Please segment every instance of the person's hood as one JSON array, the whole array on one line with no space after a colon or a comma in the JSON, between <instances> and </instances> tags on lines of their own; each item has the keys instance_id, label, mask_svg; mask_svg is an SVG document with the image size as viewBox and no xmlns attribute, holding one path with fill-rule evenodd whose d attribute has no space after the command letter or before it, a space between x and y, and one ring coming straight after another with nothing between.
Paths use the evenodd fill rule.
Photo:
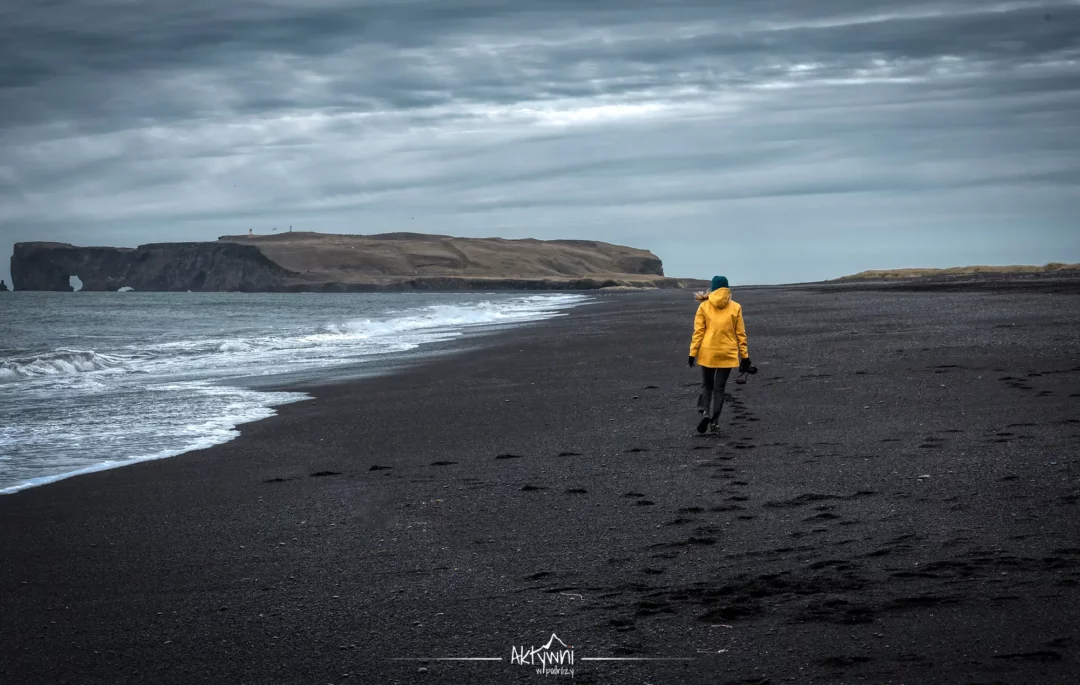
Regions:
<instances>
[{"instance_id":1,"label":"person's hood","mask_svg":"<svg viewBox=\"0 0 1080 685\"><path fill-rule=\"evenodd\" d=\"M729 288L720 288L709 293L708 299L711 305L719 309L724 308L731 301L731 292Z\"/></svg>"}]
</instances>

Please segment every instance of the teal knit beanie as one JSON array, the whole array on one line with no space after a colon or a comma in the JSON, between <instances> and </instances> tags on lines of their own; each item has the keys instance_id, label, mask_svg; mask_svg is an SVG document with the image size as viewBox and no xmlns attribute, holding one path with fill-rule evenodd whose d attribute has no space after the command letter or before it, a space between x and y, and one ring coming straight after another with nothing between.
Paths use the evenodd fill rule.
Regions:
<instances>
[{"instance_id":1,"label":"teal knit beanie","mask_svg":"<svg viewBox=\"0 0 1080 685\"><path fill-rule=\"evenodd\" d=\"M711 291L713 291L722 288L728 288L729 286L728 279L723 276L713 276L711 283Z\"/></svg>"}]
</instances>

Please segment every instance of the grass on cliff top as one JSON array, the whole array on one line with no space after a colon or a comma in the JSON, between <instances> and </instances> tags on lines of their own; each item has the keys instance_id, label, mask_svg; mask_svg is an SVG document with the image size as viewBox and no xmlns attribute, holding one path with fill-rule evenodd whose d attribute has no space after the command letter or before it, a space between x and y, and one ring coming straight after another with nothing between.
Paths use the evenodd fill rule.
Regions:
<instances>
[{"instance_id":1,"label":"grass on cliff top","mask_svg":"<svg viewBox=\"0 0 1080 685\"><path fill-rule=\"evenodd\" d=\"M993 275L1050 273L1060 271L1071 271L1080 270L1080 264L1068 264L1056 262L1052 262L1045 265L971 266L944 268L917 268L874 270L869 270L839 278L837 281L881 279L901 279L936 276Z\"/></svg>"},{"instance_id":2,"label":"grass on cliff top","mask_svg":"<svg viewBox=\"0 0 1080 685\"><path fill-rule=\"evenodd\" d=\"M309 281L351 283L378 283L410 278L514 279L564 281L586 278L622 281L633 285L650 284L663 279L659 257L646 250L595 241L566 241L508 240L493 238L462 238L410 233L379 234L374 236L296 232L272 235L224 236L218 241L256 245L263 254L275 263Z\"/></svg>"}]
</instances>

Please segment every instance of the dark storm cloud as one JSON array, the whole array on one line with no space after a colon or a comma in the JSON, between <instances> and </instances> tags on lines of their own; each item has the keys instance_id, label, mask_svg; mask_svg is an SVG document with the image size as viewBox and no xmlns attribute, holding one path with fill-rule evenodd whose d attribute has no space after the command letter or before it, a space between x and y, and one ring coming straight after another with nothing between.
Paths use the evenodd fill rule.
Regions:
<instances>
[{"instance_id":1,"label":"dark storm cloud","mask_svg":"<svg viewBox=\"0 0 1080 685\"><path fill-rule=\"evenodd\" d=\"M1073 224L1080 174L1080 6L1075 2L897 2L879 0L781 1L628 0L305 2L157 2L8 0L0 9L0 195L0 243L36 238L128 244L159 239L203 239L256 226L297 223L313 229L371 232L401 228L438 232L596 238L645 244L662 254L673 273L705 268L680 242L727 216L797 225L816 198L831 198L818 223L882 225L861 197L901 203L914 213L895 222L938 227L955 261L963 261L975 215L965 203L982 188L1015 189L1037 224L1024 227L1056 251L1080 248L1064 229ZM654 241L647 234L665 215L678 221ZM755 199L769 200L769 209L748 213ZM793 280L765 272L758 280Z\"/></svg>"},{"instance_id":2,"label":"dark storm cloud","mask_svg":"<svg viewBox=\"0 0 1080 685\"><path fill-rule=\"evenodd\" d=\"M198 111L202 102L175 103L139 100L136 91L120 108L92 97L98 86L120 90L160 76L203 73L239 96L234 108L257 112L298 106L420 108L453 101L516 102L555 95L580 96L635 91L670 83L673 75L685 84L740 84L775 74L786 63L819 60L826 71L841 75L866 64L868 59L918 61L945 55L979 62L1034 60L1058 53L1075 55L1078 38L1075 6L946 5L936 11L909 5L902 16L887 15L894 3L835 3L838 13L806 18L807 3L789 3L803 12L784 23L770 23L754 3L726 7L722 12L703 3L591 3L584 12L577 3L477 3L411 2L389 4L283 5L185 3L181 12L171 3L116 4L66 1L41 8L7 6L0 38L0 78L10 100L8 109L37 121L37 106L55 104L55 115L88 106L122 118L132 106L184 116ZM289 92L289 84L308 67L318 67L326 87ZM59 79L75 92L47 92L44 87ZM470 47L495 39L491 51L468 51ZM819 14L828 3L811 3ZM169 85L184 91L184 82Z\"/></svg>"}]
</instances>

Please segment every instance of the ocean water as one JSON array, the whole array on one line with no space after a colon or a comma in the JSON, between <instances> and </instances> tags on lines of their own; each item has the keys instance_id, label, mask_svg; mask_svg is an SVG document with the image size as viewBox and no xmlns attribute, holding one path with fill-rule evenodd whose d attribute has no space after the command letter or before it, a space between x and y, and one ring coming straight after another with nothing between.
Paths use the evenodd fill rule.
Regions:
<instances>
[{"instance_id":1,"label":"ocean water","mask_svg":"<svg viewBox=\"0 0 1080 685\"><path fill-rule=\"evenodd\" d=\"M227 441L238 435L237 424L272 416L275 406L308 398L305 394L270 389L303 378L315 381L365 375L397 359L421 354L425 345L558 316L591 299L579 294L252 294L230 293L17 293L0 293L0 495L74 475L177 454Z\"/></svg>"}]
</instances>

